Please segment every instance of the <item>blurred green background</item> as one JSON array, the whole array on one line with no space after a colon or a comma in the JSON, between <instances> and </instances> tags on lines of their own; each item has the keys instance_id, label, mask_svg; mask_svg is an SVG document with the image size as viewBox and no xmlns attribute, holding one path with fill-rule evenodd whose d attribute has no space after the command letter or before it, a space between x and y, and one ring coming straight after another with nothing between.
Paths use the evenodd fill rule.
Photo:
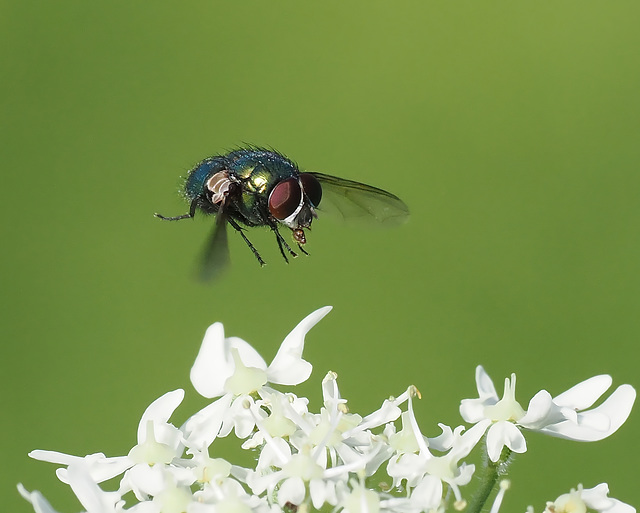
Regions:
<instances>
[{"instance_id":1,"label":"blurred green background","mask_svg":"<svg viewBox=\"0 0 640 513\"><path fill-rule=\"evenodd\" d=\"M426 435L438 434L437 421L457 425L459 399L475 396L474 366L483 363L499 388L511 371L518 375L517 397L523 405L542 387L555 394L594 374L612 373L615 386L625 382L638 386L638 341L640 337L640 176L640 5L636 2L297 2L4 2L0 4L2 196L2 458L1 495L5 511L31 511L14 489L18 481L40 490L62 511L79 511L79 505L54 476L54 466L30 460L26 453L36 447L74 453L126 454L134 443L138 419L149 402L169 390L184 386L188 397L176 415L176 424L205 403L192 389L187 377L207 325L222 320L227 333L250 340L269 361L284 336L310 311L330 303L336 309L309 334L305 354L315 367L311 380L301 388L319 409L320 380L329 369L338 372L341 389L354 411L366 413L413 383L423 392L417 411ZM171 224L154 219L153 212L176 215L187 211L177 192L180 176L201 159L244 143L276 147L306 168L370 183L398 194L412 208L410 223L393 230L356 230L333 218L318 219L308 241L309 256L284 264L270 233L258 228L249 235L269 265L261 269L240 238L230 233L233 268L221 281L205 286L192 280L193 266L211 228L212 218ZM609 482L612 496L638 506L637 464L640 424L636 411L614 437L589 445L528 435L529 453L516 459L504 511L522 511L531 503L537 510L571 487Z\"/></svg>"}]
</instances>

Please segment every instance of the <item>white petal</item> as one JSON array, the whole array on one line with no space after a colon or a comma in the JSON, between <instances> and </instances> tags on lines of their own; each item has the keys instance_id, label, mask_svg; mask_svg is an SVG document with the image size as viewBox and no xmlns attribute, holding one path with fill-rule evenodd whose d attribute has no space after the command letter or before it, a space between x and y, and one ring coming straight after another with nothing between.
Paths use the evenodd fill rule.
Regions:
<instances>
[{"instance_id":1,"label":"white petal","mask_svg":"<svg viewBox=\"0 0 640 513\"><path fill-rule=\"evenodd\" d=\"M263 370L267 370L267 365L265 361L256 349L249 343L238 337L229 337L228 339L229 345L229 349L233 348L237 349L242 361L245 366L257 368Z\"/></svg>"},{"instance_id":2,"label":"white petal","mask_svg":"<svg viewBox=\"0 0 640 513\"><path fill-rule=\"evenodd\" d=\"M93 480L98 483L108 480L122 473L134 464L128 457L124 456L107 458L104 454L100 453L91 454L84 457L73 456L54 451L34 450L29 453L29 457L42 461L65 465L66 466L76 463L82 463L88 470ZM66 468L60 468L56 472L59 479L65 484L69 484Z\"/></svg>"},{"instance_id":3,"label":"white petal","mask_svg":"<svg viewBox=\"0 0 640 513\"><path fill-rule=\"evenodd\" d=\"M162 426L167 424L170 417L181 403L184 397L184 390L178 389L165 394L151 403L144 412L138 426L137 437L138 443L143 443L146 439L148 421L154 421L154 434L157 441L161 443L165 443L173 448L175 441L175 436L170 429L163 429Z\"/></svg>"},{"instance_id":4,"label":"white petal","mask_svg":"<svg viewBox=\"0 0 640 513\"><path fill-rule=\"evenodd\" d=\"M210 445L218 435L226 412L227 412L231 403L232 396L227 394L210 404L195 414L186 421L182 428L185 432L187 445L192 448L196 448L202 450Z\"/></svg>"},{"instance_id":5,"label":"white petal","mask_svg":"<svg viewBox=\"0 0 640 513\"><path fill-rule=\"evenodd\" d=\"M527 413L518 422L518 424L529 429L539 429L548 425L564 420L561 410L553 401L551 396L546 390L542 390L535 395L529 403Z\"/></svg>"},{"instance_id":6,"label":"white petal","mask_svg":"<svg viewBox=\"0 0 640 513\"><path fill-rule=\"evenodd\" d=\"M498 395L496 391L495 387L491 379L482 366L478 365L476 369L476 384L480 399L493 398L498 399Z\"/></svg>"},{"instance_id":7,"label":"white petal","mask_svg":"<svg viewBox=\"0 0 640 513\"><path fill-rule=\"evenodd\" d=\"M234 368L234 364L229 355L228 346L225 342L224 329L222 323L215 323L207 329L200 349L190 373L190 379L196 391L205 397L210 398L220 396L224 394L224 384L228 378L232 375Z\"/></svg>"},{"instance_id":8,"label":"white petal","mask_svg":"<svg viewBox=\"0 0 640 513\"><path fill-rule=\"evenodd\" d=\"M557 437L580 441L598 441L611 435L625 422L629 415L636 396L635 389L629 385L620 385L606 401L596 408L578 414L578 423L566 421L551 425L539 431Z\"/></svg>"},{"instance_id":9,"label":"white petal","mask_svg":"<svg viewBox=\"0 0 640 513\"><path fill-rule=\"evenodd\" d=\"M607 483L602 483L591 489L582 490L581 497L585 503L590 509L594 509L600 512L613 513L635 513L635 508L627 504L612 498L608 497L609 490Z\"/></svg>"},{"instance_id":10,"label":"white petal","mask_svg":"<svg viewBox=\"0 0 640 513\"><path fill-rule=\"evenodd\" d=\"M451 427L446 425L442 423L438 423L438 425L441 429L442 433L436 437L428 438L429 446L434 449L441 451L445 451L451 448L454 440L453 431Z\"/></svg>"},{"instance_id":11,"label":"white petal","mask_svg":"<svg viewBox=\"0 0 640 513\"><path fill-rule=\"evenodd\" d=\"M237 412L234 416L234 428L236 436L240 439L243 440L250 436L255 427L255 419L250 410L241 406L240 408L233 408Z\"/></svg>"},{"instance_id":12,"label":"white petal","mask_svg":"<svg viewBox=\"0 0 640 513\"><path fill-rule=\"evenodd\" d=\"M285 480L281 485L278 491L278 502L282 508L287 502L296 505L301 504L305 497L305 486L303 480L298 477L293 477Z\"/></svg>"},{"instance_id":13,"label":"white petal","mask_svg":"<svg viewBox=\"0 0 640 513\"><path fill-rule=\"evenodd\" d=\"M471 423L475 423L480 421L485 418L484 414L484 410L485 404L481 399L463 399L460 404L459 411L461 416L466 422Z\"/></svg>"},{"instance_id":14,"label":"white petal","mask_svg":"<svg viewBox=\"0 0 640 513\"><path fill-rule=\"evenodd\" d=\"M636 513L636 509L632 506L616 499L610 499L612 503L605 513Z\"/></svg>"},{"instance_id":15,"label":"white petal","mask_svg":"<svg viewBox=\"0 0 640 513\"><path fill-rule=\"evenodd\" d=\"M18 490L22 497L32 504L34 509L35 513L57 513L57 512L44 497L41 492L35 490L30 492L21 484L17 484Z\"/></svg>"},{"instance_id":16,"label":"white petal","mask_svg":"<svg viewBox=\"0 0 640 513\"><path fill-rule=\"evenodd\" d=\"M266 363L252 346L243 340L235 337L225 339L223 325L219 323L215 323L208 328L190 374L191 381L195 389L203 396L209 398L218 397L224 395L225 391L224 385L227 380L234 373L235 365L230 352L232 347L237 348L242 361L248 366L266 369Z\"/></svg>"},{"instance_id":17,"label":"white petal","mask_svg":"<svg viewBox=\"0 0 640 513\"><path fill-rule=\"evenodd\" d=\"M367 429L372 429L393 421L399 418L402 412L400 408L396 406L394 402L389 400L385 400L382 405L381 408L366 416L358 426L349 431L345 432L345 436L354 431L361 431Z\"/></svg>"},{"instance_id":18,"label":"white petal","mask_svg":"<svg viewBox=\"0 0 640 513\"><path fill-rule=\"evenodd\" d=\"M588 379L576 385L564 392L553 398L555 404L577 410L582 410L591 406L612 384L612 378L608 375L599 375Z\"/></svg>"},{"instance_id":19,"label":"white petal","mask_svg":"<svg viewBox=\"0 0 640 513\"><path fill-rule=\"evenodd\" d=\"M442 500L442 494L443 490L442 481L438 478L427 474L418 485L413 490L411 494L411 503L419 508L419 511L435 511L440 507Z\"/></svg>"},{"instance_id":20,"label":"white petal","mask_svg":"<svg viewBox=\"0 0 640 513\"><path fill-rule=\"evenodd\" d=\"M313 505L316 510L320 510L324 504L327 500L332 488L329 483L321 479L312 479L309 483L309 491Z\"/></svg>"},{"instance_id":21,"label":"white petal","mask_svg":"<svg viewBox=\"0 0 640 513\"><path fill-rule=\"evenodd\" d=\"M600 512L613 513L635 513L635 508L616 499L608 497L609 490L607 483L602 483L591 489L584 489L581 494L581 498L590 509L594 509Z\"/></svg>"},{"instance_id":22,"label":"white petal","mask_svg":"<svg viewBox=\"0 0 640 513\"><path fill-rule=\"evenodd\" d=\"M308 362L302 359L302 353L304 348L305 336L312 327L316 325L319 321L331 311L332 306L327 306L317 310L306 317L289 333L282 343L275 357L267 370L268 378L271 383L286 385L295 385L303 382L310 376L312 369L312 365Z\"/></svg>"},{"instance_id":23,"label":"white petal","mask_svg":"<svg viewBox=\"0 0 640 513\"><path fill-rule=\"evenodd\" d=\"M78 456L70 455L56 451L40 450L34 450L27 454L30 457L34 459L46 462L61 464L67 466L72 463L80 461L84 458ZM107 458L101 453L97 453L93 456L100 456L103 458Z\"/></svg>"},{"instance_id":24,"label":"white petal","mask_svg":"<svg viewBox=\"0 0 640 513\"><path fill-rule=\"evenodd\" d=\"M464 463L458 468L459 475L454 480L455 484L459 486L463 486L469 483L473 476L475 469L475 464L470 464L468 465Z\"/></svg>"},{"instance_id":25,"label":"white petal","mask_svg":"<svg viewBox=\"0 0 640 513\"><path fill-rule=\"evenodd\" d=\"M78 464L73 464L68 467L69 484L78 499L86 509L88 513L101 513L111 511L115 511L115 505L121 498L117 492L105 492L99 488L97 484L93 481L84 465Z\"/></svg>"},{"instance_id":26,"label":"white petal","mask_svg":"<svg viewBox=\"0 0 640 513\"><path fill-rule=\"evenodd\" d=\"M482 366L477 366L475 379L479 397L475 399L462 399L459 410L462 417L466 422L475 423L485 418L484 410L485 406L492 405L498 402L499 399L493 383L491 379Z\"/></svg>"},{"instance_id":27,"label":"white petal","mask_svg":"<svg viewBox=\"0 0 640 513\"><path fill-rule=\"evenodd\" d=\"M460 436L454 437L452 449L450 455L457 461L468 456L473 449L484 435L486 428L484 423L478 423L470 428Z\"/></svg>"},{"instance_id":28,"label":"white petal","mask_svg":"<svg viewBox=\"0 0 640 513\"><path fill-rule=\"evenodd\" d=\"M156 465L150 466L147 464L138 464L127 471L120 485L121 488L120 493L130 490L132 490L135 496L142 501L149 495L154 496L162 492L166 485L164 471L161 465Z\"/></svg>"},{"instance_id":29,"label":"white petal","mask_svg":"<svg viewBox=\"0 0 640 513\"><path fill-rule=\"evenodd\" d=\"M394 479L394 486L398 485L402 479L407 479L407 486L415 486L424 475L425 471L424 457L411 453L408 453L393 457L388 461L387 468L388 475Z\"/></svg>"},{"instance_id":30,"label":"white petal","mask_svg":"<svg viewBox=\"0 0 640 513\"><path fill-rule=\"evenodd\" d=\"M518 453L522 453L526 452L526 442L524 437L518 428L510 422L506 421L501 421L494 424L489 428L486 441L488 454L492 462L496 462L499 460L502 450L505 445L514 452Z\"/></svg>"},{"instance_id":31,"label":"white petal","mask_svg":"<svg viewBox=\"0 0 640 513\"><path fill-rule=\"evenodd\" d=\"M600 483L600 484L590 489L583 489L581 493L581 498L589 508L601 511L607 510L612 504L612 500L608 496L609 491L607 483Z\"/></svg>"}]
</instances>

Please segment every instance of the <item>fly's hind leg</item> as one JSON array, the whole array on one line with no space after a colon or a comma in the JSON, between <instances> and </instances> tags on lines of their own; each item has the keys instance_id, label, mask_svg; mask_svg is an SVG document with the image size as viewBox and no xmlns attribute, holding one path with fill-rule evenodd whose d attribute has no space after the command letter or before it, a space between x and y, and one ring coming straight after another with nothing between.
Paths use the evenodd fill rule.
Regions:
<instances>
[{"instance_id":1,"label":"fly's hind leg","mask_svg":"<svg viewBox=\"0 0 640 513\"><path fill-rule=\"evenodd\" d=\"M197 206L197 200L193 200L190 206L189 213L177 216L171 217L164 216L158 213L155 213L154 216L163 220L169 221L173 221L185 219L194 218Z\"/></svg>"}]
</instances>

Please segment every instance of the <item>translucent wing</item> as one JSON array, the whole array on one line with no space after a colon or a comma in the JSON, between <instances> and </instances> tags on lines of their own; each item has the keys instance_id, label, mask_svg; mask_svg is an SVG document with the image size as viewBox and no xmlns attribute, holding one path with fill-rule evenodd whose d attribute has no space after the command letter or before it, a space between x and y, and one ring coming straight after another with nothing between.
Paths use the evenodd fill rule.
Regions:
<instances>
[{"instance_id":1,"label":"translucent wing","mask_svg":"<svg viewBox=\"0 0 640 513\"><path fill-rule=\"evenodd\" d=\"M216 222L212 233L204 249L198 277L203 281L210 281L218 278L228 267L230 263L230 257L226 227L227 223L227 219L224 212L220 211L216 215Z\"/></svg>"},{"instance_id":2,"label":"translucent wing","mask_svg":"<svg viewBox=\"0 0 640 513\"><path fill-rule=\"evenodd\" d=\"M374 221L386 225L396 225L406 222L409 216L409 210L406 204L396 196L384 190L358 182L316 172L310 172L320 183L322 187L322 198L318 207L319 212L331 212L335 211L347 221L364 223Z\"/></svg>"}]
</instances>

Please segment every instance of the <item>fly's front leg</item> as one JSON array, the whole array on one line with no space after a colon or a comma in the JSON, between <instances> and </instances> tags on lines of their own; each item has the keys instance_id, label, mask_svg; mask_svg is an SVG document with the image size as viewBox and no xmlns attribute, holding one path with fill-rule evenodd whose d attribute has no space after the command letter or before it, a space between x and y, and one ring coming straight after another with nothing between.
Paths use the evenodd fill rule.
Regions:
<instances>
[{"instance_id":1,"label":"fly's front leg","mask_svg":"<svg viewBox=\"0 0 640 513\"><path fill-rule=\"evenodd\" d=\"M278 227L276 223L269 223L269 225L276 237L277 243L284 260L288 263L288 259L284 249L295 259L298 255L291 248L286 241L279 232Z\"/></svg>"}]
</instances>

